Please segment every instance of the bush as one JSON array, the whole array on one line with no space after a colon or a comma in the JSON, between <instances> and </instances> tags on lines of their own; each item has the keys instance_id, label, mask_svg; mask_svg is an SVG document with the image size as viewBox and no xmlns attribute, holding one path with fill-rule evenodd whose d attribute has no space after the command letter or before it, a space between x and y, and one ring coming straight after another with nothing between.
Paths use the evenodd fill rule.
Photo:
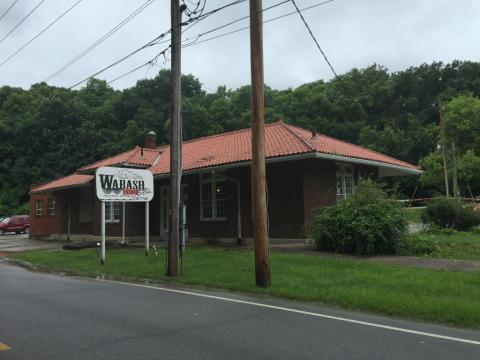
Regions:
<instances>
[{"instance_id":1,"label":"bush","mask_svg":"<svg viewBox=\"0 0 480 360\"><path fill-rule=\"evenodd\" d=\"M426 233L422 236L416 235L412 235L404 236L397 244L396 248L396 252L398 255L409 256L420 256L429 255L439 250L439 246L438 242L435 236Z\"/></svg>"},{"instance_id":2,"label":"bush","mask_svg":"<svg viewBox=\"0 0 480 360\"><path fill-rule=\"evenodd\" d=\"M399 205L387 199L385 195L371 180L360 184L356 189L356 194L334 206L319 209L315 218L312 236L319 250L360 255L389 254L395 253L396 244L405 233L407 221L402 209Z\"/></svg>"},{"instance_id":3,"label":"bush","mask_svg":"<svg viewBox=\"0 0 480 360\"><path fill-rule=\"evenodd\" d=\"M449 228L457 230L468 230L480 224L480 214L469 207L464 206L459 200L451 198L438 198L429 201L425 210L422 216L422 220L426 223L432 224L441 228Z\"/></svg>"}]
</instances>

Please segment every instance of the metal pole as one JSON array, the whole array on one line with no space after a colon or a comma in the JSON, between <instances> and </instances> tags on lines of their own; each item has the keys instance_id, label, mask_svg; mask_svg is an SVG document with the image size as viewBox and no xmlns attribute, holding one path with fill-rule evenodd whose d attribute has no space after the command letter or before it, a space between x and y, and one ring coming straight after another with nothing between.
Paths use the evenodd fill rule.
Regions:
<instances>
[{"instance_id":1,"label":"metal pole","mask_svg":"<svg viewBox=\"0 0 480 360\"><path fill-rule=\"evenodd\" d=\"M103 200L101 203L101 264L104 265L105 263L105 203Z\"/></svg>"},{"instance_id":2,"label":"metal pole","mask_svg":"<svg viewBox=\"0 0 480 360\"><path fill-rule=\"evenodd\" d=\"M170 238L168 252L168 259L167 276L178 276L179 272L179 214L180 194L181 172L181 70L181 17L180 0L171 0L171 130L170 165L170 219Z\"/></svg>"},{"instance_id":3,"label":"metal pole","mask_svg":"<svg viewBox=\"0 0 480 360\"><path fill-rule=\"evenodd\" d=\"M238 238L237 240L240 244L242 240L242 233L241 214L241 193L240 182L238 181L236 182L237 188L237 227L238 235L237 233Z\"/></svg>"},{"instance_id":4,"label":"metal pole","mask_svg":"<svg viewBox=\"0 0 480 360\"><path fill-rule=\"evenodd\" d=\"M145 256L148 256L149 254L149 237L150 233L149 226L149 201L145 202Z\"/></svg>"},{"instance_id":5,"label":"metal pole","mask_svg":"<svg viewBox=\"0 0 480 360\"><path fill-rule=\"evenodd\" d=\"M68 214L67 233L67 240L70 241L71 229L71 201L68 201Z\"/></svg>"},{"instance_id":6,"label":"metal pole","mask_svg":"<svg viewBox=\"0 0 480 360\"><path fill-rule=\"evenodd\" d=\"M125 242L125 222L126 206L126 202L123 202L122 209L122 243L124 246Z\"/></svg>"},{"instance_id":7,"label":"metal pole","mask_svg":"<svg viewBox=\"0 0 480 360\"><path fill-rule=\"evenodd\" d=\"M262 0L250 0L250 34L252 99L251 103L252 133L252 202L253 227L255 252L255 263L256 285L262 287L269 287L271 284L271 274L269 260L269 246L267 222L266 187L265 150L264 127L264 82L263 55Z\"/></svg>"}]
</instances>

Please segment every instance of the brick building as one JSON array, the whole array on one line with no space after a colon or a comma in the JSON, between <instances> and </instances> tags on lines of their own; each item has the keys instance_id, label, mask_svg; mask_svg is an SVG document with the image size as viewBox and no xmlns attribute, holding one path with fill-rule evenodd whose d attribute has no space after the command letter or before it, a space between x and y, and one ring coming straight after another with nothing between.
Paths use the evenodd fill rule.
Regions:
<instances>
[{"instance_id":1,"label":"brick building","mask_svg":"<svg viewBox=\"0 0 480 360\"><path fill-rule=\"evenodd\" d=\"M330 205L354 192L355 184L362 178L413 175L419 174L420 170L415 166L377 152L305 130L280 121L266 126L265 131L268 197L269 232L272 240L306 238L316 208ZM235 241L239 238L250 239L252 235L250 177L251 145L251 129L246 129L183 142L182 202L186 205L189 239L205 241ZM66 177L32 188L30 202L31 237L66 239L74 241L93 240L100 236L100 217L101 205L95 194L95 170L100 167L111 166L148 169L154 174L155 195L150 205L150 234L153 239L164 239L168 233L168 190L170 155L169 145L157 146L154 132L146 136L145 145L83 167ZM142 203L106 203L106 230L107 238L120 240L124 235L127 240L139 240L144 238L145 208Z\"/></svg>"}]
</instances>

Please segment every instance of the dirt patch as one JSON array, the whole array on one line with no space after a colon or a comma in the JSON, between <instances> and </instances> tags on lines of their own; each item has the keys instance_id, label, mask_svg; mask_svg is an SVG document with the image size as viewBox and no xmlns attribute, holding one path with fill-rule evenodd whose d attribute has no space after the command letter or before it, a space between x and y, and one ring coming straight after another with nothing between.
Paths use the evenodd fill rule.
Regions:
<instances>
[{"instance_id":1,"label":"dirt patch","mask_svg":"<svg viewBox=\"0 0 480 360\"><path fill-rule=\"evenodd\" d=\"M401 266L416 267L443 271L462 272L480 271L480 261L470 260L444 259L429 258L409 256L361 256L347 255L318 251L308 248L304 245L292 244L287 244L284 246L280 245L272 246L271 250L275 252L295 253L333 259L345 259L362 262L368 262L382 264L387 264Z\"/></svg>"}]
</instances>

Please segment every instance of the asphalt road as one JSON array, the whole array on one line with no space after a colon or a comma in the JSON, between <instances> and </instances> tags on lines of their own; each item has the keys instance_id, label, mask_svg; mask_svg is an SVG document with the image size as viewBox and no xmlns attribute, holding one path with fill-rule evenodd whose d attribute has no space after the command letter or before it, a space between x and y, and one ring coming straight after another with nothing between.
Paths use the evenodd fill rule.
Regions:
<instances>
[{"instance_id":1,"label":"asphalt road","mask_svg":"<svg viewBox=\"0 0 480 360\"><path fill-rule=\"evenodd\" d=\"M317 359L423 359L480 359L480 332L410 322L267 298L250 297L178 288L156 288L37 273L0 263L0 359L50 359L177 359Z\"/></svg>"}]
</instances>

